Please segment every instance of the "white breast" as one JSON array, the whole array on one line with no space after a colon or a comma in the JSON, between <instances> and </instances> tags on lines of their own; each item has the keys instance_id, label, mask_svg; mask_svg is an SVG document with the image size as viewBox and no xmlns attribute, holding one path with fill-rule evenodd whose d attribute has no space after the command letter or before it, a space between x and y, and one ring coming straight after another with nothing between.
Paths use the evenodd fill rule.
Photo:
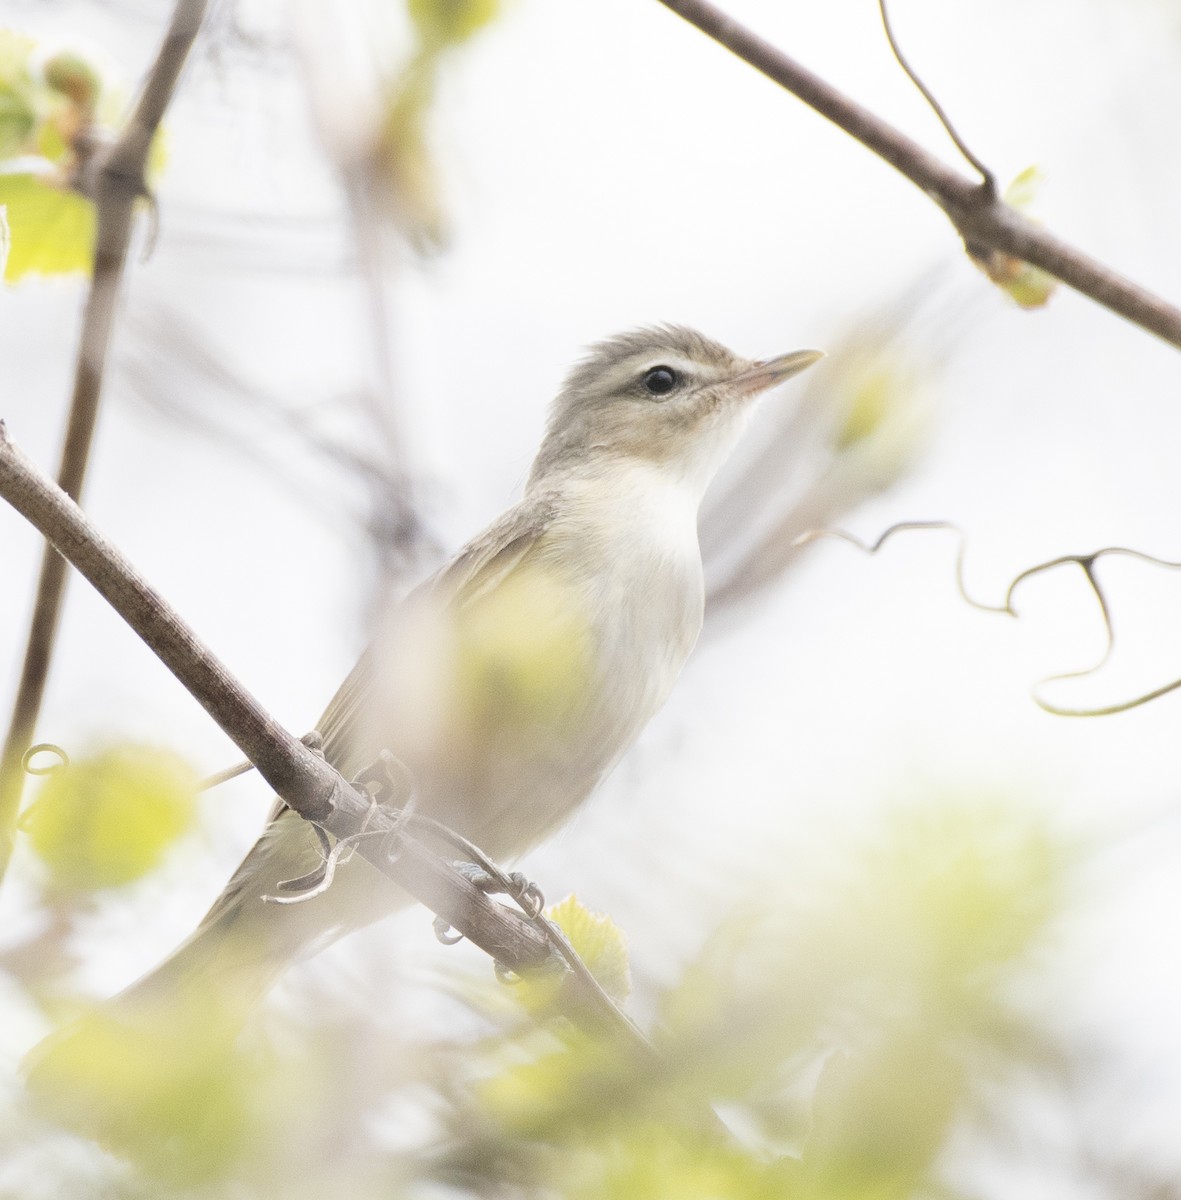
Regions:
<instances>
[{"instance_id":1,"label":"white breast","mask_svg":"<svg viewBox=\"0 0 1181 1200\"><path fill-rule=\"evenodd\" d=\"M699 634L703 609L703 582L697 534L698 498L694 490L647 463L621 463L592 482L579 480L570 485L556 536L567 562L574 561L578 585L584 590L598 639L603 685L601 720L622 744L607 766L626 748L666 698Z\"/></svg>"}]
</instances>

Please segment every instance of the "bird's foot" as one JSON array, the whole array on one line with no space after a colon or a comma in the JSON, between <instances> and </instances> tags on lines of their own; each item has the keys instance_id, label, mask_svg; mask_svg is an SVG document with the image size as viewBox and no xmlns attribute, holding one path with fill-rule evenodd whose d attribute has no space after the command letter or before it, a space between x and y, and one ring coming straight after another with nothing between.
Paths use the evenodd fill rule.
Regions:
<instances>
[{"instance_id":1,"label":"bird's foot","mask_svg":"<svg viewBox=\"0 0 1181 1200\"><path fill-rule=\"evenodd\" d=\"M455 869L486 895L506 895L514 901L528 919L532 920L540 914L545 904L544 895L539 886L520 872L503 872L480 853L480 862L464 860L454 862ZM433 922L434 933L440 942L450 945L462 940L463 935L453 931L451 925L443 917L437 916Z\"/></svg>"}]
</instances>

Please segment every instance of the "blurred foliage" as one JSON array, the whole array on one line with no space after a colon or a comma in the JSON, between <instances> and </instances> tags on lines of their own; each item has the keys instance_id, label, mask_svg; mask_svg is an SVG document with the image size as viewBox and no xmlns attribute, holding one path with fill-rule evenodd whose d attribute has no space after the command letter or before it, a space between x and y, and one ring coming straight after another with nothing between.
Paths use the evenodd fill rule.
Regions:
<instances>
[{"instance_id":1,"label":"blurred foliage","mask_svg":"<svg viewBox=\"0 0 1181 1200\"><path fill-rule=\"evenodd\" d=\"M55 768L45 780L33 804L23 814L20 824L33 850L49 870L55 886L74 891L120 886L141 878L157 867L166 851L191 825L196 811L197 777L177 755L154 747L117 745L88 758Z\"/></svg>"},{"instance_id":2,"label":"blurred foliage","mask_svg":"<svg viewBox=\"0 0 1181 1200\"><path fill-rule=\"evenodd\" d=\"M4 172L0 165L0 205L5 205L13 242L4 270L4 279L12 284L33 273L51 275L89 271L93 252L94 217L92 204L74 190L80 165L77 150L92 130L103 88L98 73L78 55L61 52L38 66L34 40L11 31L0 30L0 161L31 156L45 160L42 171Z\"/></svg>"},{"instance_id":3,"label":"blurred foliage","mask_svg":"<svg viewBox=\"0 0 1181 1200\"><path fill-rule=\"evenodd\" d=\"M0 205L5 206L13 235L4 277L7 282L15 284L31 274L54 275L89 272L92 264L95 229L94 203L77 193L48 184L32 173L0 173Z\"/></svg>"},{"instance_id":4,"label":"blurred foliage","mask_svg":"<svg viewBox=\"0 0 1181 1200\"><path fill-rule=\"evenodd\" d=\"M145 1017L133 1022L100 1008L80 1016L56 1038L36 1050L28 1066L30 1095L44 1117L94 1138L105 1149L129 1160L147 1173L181 1184L220 1174L237 1158L252 1130L249 1111L253 1086L266 1076L236 1052L204 995L189 998L195 1009L178 1021L175 1007L168 1007L166 1023Z\"/></svg>"},{"instance_id":5,"label":"blurred foliage","mask_svg":"<svg viewBox=\"0 0 1181 1200\"><path fill-rule=\"evenodd\" d=\"M120 115L121 102L117 92L105 84L96 68L75 52L63 51L41 61L35 41L12 31L0 29L0 207L6 207L12 245L2 272L4 280L12 285L32 275L88 274L92 267L95 219L88 181L95 153L105 144ZM149 152L148 178L155 178L163 167L165 155L163 133L158 133ZM41 160L34 168L28 159Z\"/></svg>"},{"instance_id":6,"label":"blurred foliage","mask_svg":"<svg viewBox=\"0 0 1181 1200\"><path fill-rule=\"evenodd\" d=\"M35 151L37 140L34 135L38 122L38 110L45 97L34 81L30 60L35 44L32 40L9 30L0 30L0 158L7 158Z\"/></svg>"},{"instance_id":7,"label":"blurred foliage","mask_svg":"<svg viewBox=\"0 0 1181 1200\"><path fill-rule=\"evenodd\" d=\"M886 489L903 477L926 448L930 426L929 381L925 370L907 347L906 338L879 336L868 329L842 342L832 353L825 394L833 410L832 448L835 452L830 469L845 485L857 478L863 495Z\"/></svg>"},{"instance_id":8,"label":"blurred foliage","mask_svg":"<svg viewBox=\"0 0 1181 1200\"><path fill-rule=\"evenodd\" d=\"M875 347L873 352L862 355L849 371L843 372L837 367L838 377L834 391L843 406L843 418L835 434L834 445L838 451L847 451L881 434L890 423L897 424L897 418L914 392L915 382L912 371L908 371L899 358L883 353L881 347Z\"/></svg>"},{"instance_id":9,"label":"blurred foliage","mask_svg":"<svg viewBox=\"0 0 1181 1200\"><path fill-rule=\"evenodd\" d=\"M136 989L85 1014L33 1053L27 1066L39 1118L85 1133L132 1165L141 1182L131 1194L162 1196L314 1195L345 1188L356 1196L487 1195L599 1200L739 1200L776 1197L861 1200L948 1193L939 1173L947 1150L965 1129L989 1127L990 1105L1006 1104L1005 1084L1061 1060L1052 1038L1016 997L1062 905L1072 856L1038 823L1013 805L947 802L909 805L826 856L798 848L748 872L744 893L677 977L650 996L657 1059L636 1055L633 1044L591 1035L569 1022L551 976L491 989L486 977L456 979L460 1013L436 1042L407 1043L364 1002L349 1017L341 1007L308 1001L300 1026L270 1046L224 1003L228 990L196 975L165 989ZM621 1000L629 983L626 946L615 924L570 898L550 910L605 987Z\"/></svg>"},{"instance_id":10,"label":"blurred foliage","mask_svg":"<svg viewBox=\"0 0 1181 1200\"><path fill-rule=\"evenodd\" d=\"M500 0L407 0L407 10L416 30L420 44L425 49L435 47L442 48L462 44L495 20L500 10Z\"/></svg>"},{"instance_id":11,"label":"blurred foliage","mask_svg":"<svg viewBox=\"0 0 1181 1200\"><path fill-rule=\"evenodd\" d=\"M388 84L382 115L369 151L370 183L384 200L396 225L411 245L424 254L442 248L447 239L446 222L436 164L429 146L428 119L442 70L452 51L485 29L501 14L500 0L406 0L415 41L407 66Z\"/></svg>"},{"instance_id":12,"label":"blurred foliage","mask_svg":"<svg viewBox=\"0 0 1181 1200\"><path fill-rule=\"evenodd\" d=\"M544 914L557 925L600 986L615 1003L621 1005L626 1001L631 985L627 947L624 933L607 915L592 912L573 895L546 909ZM567 976L565 972L539 972L515 982L515 999L532 1014L544 1014L559 1006L563 984Z\"/></svg>"},{"instance_id":13,"label":"blurred foliage","mask_svg":"<svg viewBox=\"0 0 1181 1200\"><path fill-rule=\"evenodd\" d=\"M974 260L994 283L998 284L1022 308L1035 308L1044 306L1055 291L1058 281L1052 276L1023 260L995 250L971 254ZM1004 191L1003 200L1016 209L1025 210L1031 207L1042 178L1037 166L1030 166L1016 176Z\"/></svg>"},{"instance_id":14,"label":"blurred foliage","mask_svg":"<svg viewBox=\"0 0 1181 1200\"><path fill-rule=\"evenodd\" d=\"M579 716L591 669L592 631L582 596L553 570L526 562L461 607L454 622L456 677L455 699L472 744L479 745L490 730L510 730L530 739L540 727L560 726Z\"/></svg>"},{"instance_id":15,"label":"blurred foliage","mask_svg":"<svg viewBox=\"0 0 1181 1200\"><path fill-rule=\"evenodd\" d=\"M966 810L917 807L897 813L893 824L846 857L790 887L759 879L752 896L715 931L699 956L664 994L655 1036L663 1066L636 1061L627 1047L590 1038L557 1020L485 1046L491 1062L473 1105L461 1108L443 1177L476 1191L587 1197L747 1196L902 1197L936 1189L939 1156L979 1104L986 1085L1050 1053L1045 1033L1012 1001L1010 986L1060 907L1068 855L1036 824L1011 807L984 803ZM800 1085L821 1078L801 1120Z\"/></svg>"}]
</instances>

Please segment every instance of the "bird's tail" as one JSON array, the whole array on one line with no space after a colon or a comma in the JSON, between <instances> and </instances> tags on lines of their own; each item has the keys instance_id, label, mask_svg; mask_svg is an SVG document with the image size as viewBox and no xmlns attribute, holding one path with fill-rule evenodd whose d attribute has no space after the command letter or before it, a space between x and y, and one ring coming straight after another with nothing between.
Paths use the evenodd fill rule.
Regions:
<instances>
[{"instance_id":1,"label":"bird's tail","mask_svg":"<svg viewBox=\"0 0 1181 1200\"><path fill-rule=\"evenodd\" d=\"M257 1074L257 1055L239 1045L239 1036L253 1007L301 948L302 926L288 926L285 937L273 938L255 904L224 905L163 963L116 996L83 1013L31 1050L24 1064L30 1098L45 1117L142 1166L175 1174L179 1164L187 1172L232 1156L243 1123L241 1107L250 1096L249 1078Z\"/></svg>"},{"instance_id":2,"label":"bird's tail","mask_svg":"<svg viewBox=\"0 0 1181 1200\"><path fill-rule=\"evenodd\" d=\"M262 898L284 894L283 880L302 878L323 864L317 843L299 819L286 812L272 822L193 935L155 969L110 1000L96 1006L34 1048L24 1063L29 1091L36 1105L55 1122L95 1140L112 1152L151 1165L156 1154L193 1165L232 1151L233 1136L250 1123L239 1118L250 1088L243 1083L255 1067L238 1038L254 1006L291 962L406 902L407 896L374 876L366 863L340 867L330 889L299 904L271 904Z\"/></svg>"}]
</instances>

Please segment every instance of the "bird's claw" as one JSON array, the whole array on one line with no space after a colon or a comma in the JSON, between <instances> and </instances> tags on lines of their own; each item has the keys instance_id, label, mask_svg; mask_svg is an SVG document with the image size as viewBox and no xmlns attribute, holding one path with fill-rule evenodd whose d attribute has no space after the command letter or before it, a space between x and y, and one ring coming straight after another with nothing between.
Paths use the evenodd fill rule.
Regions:
<instances>
[{"instance_id":1,"label":"bird's claw","mask_svg":"<svg viewBox=\"0 0 1181 1200\"><path fill-rule=\"evenodd\" d=\"M539 886L521 872L508 873L488 869L484 866L470 861L463 860L454 863L455 869L486 895L506 895L516 903L528 920L533 920L539 916L545 904L544 895ZM443 917L436 917L434 923L435 936L445 944L453 944L462 939L462 935L450 934L452 927Z\"/></svg>"}]
</instances>

